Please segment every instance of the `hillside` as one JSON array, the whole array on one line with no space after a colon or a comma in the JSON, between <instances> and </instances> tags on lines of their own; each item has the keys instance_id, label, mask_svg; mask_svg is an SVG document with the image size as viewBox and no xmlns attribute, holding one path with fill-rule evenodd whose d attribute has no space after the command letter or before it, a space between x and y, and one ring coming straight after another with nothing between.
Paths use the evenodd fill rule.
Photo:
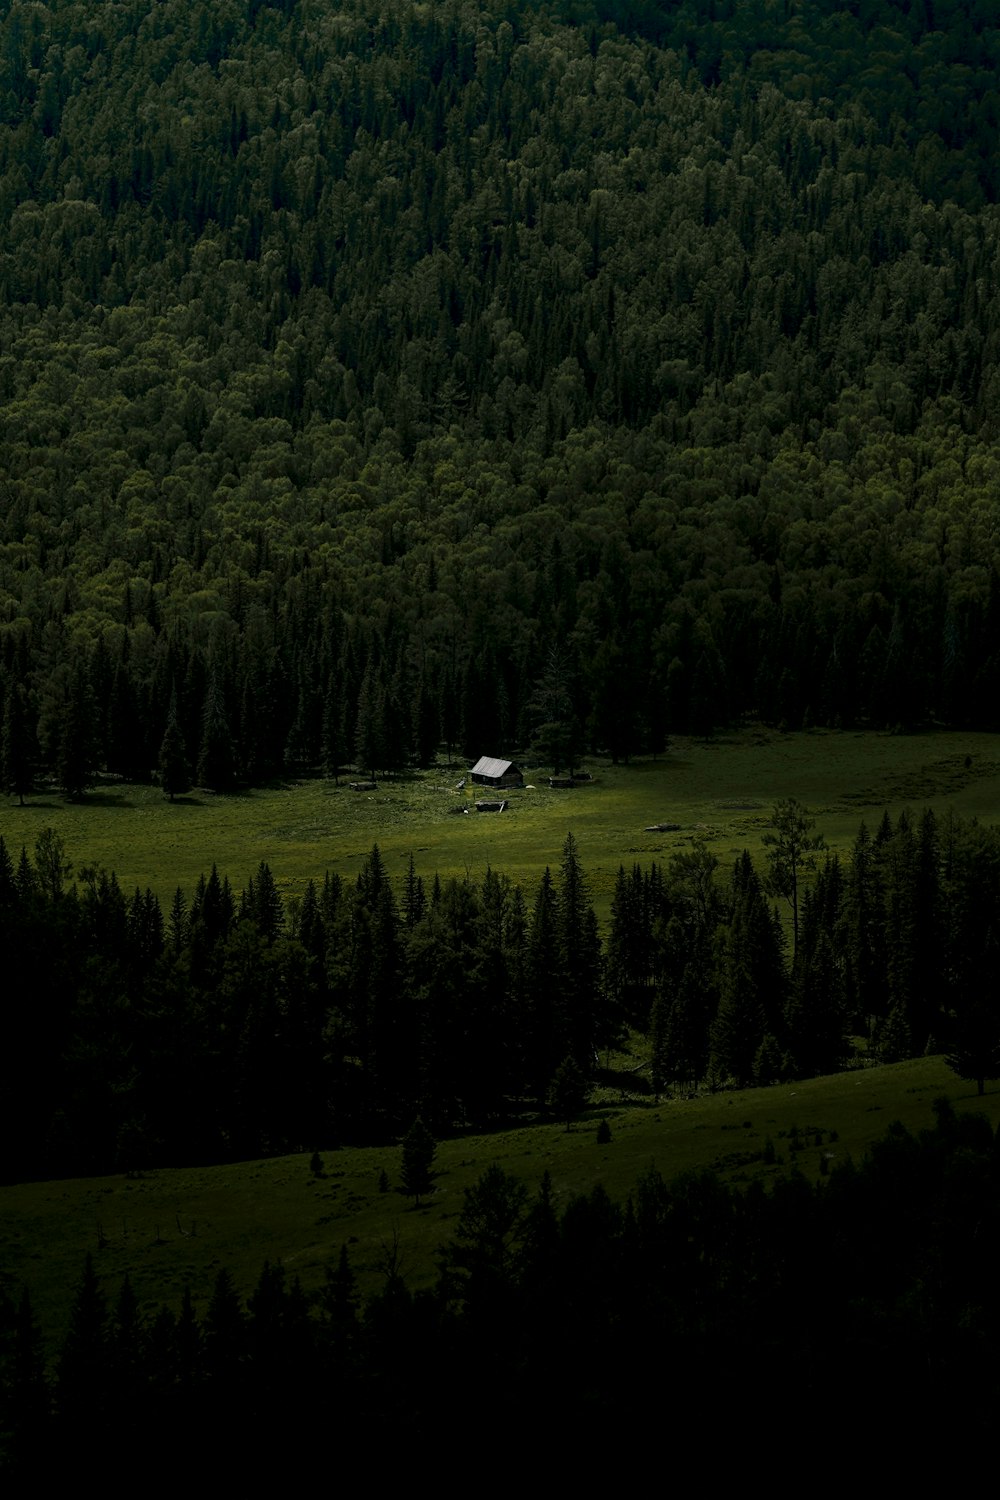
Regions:
<instances>
[{"instance_id":1,"label":"hillside","mask_svg":"<svg viewBox=\"0 0 1000 1500\"><path fill-rule=\"evenodd\" d=\"M224 787L358 761L366 771L426 762L442 742L473 757L530 745L557 767L591 748L619 758L756 713L771 723L998 726L1000 609L994 516L997 475L997 31L991 5L708 5L381 4L96 3L12 4L0 24L0 686L6 785L19 793L45 777L78 796L97 770Z\"/></svg>"}]
</instances>

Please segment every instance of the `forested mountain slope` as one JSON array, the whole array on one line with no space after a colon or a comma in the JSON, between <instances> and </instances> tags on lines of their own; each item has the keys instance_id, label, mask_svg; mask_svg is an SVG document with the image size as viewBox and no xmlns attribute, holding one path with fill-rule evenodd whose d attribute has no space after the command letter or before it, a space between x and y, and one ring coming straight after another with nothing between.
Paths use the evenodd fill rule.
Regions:
<instances>
[{"instance_id":1,"label":"forested mountain slope","mask_svg":"<svg viewBox=\"0 0 1000 1500\"><path fill-rule=\"evenodd\" d=\"M358 0L67 3L10 5L0 25L0 649L5 784L19 791L44 771L78 793L96 768L148 777L175 721L193 774L210 786L363 759L379 770L430 757L442 739L476 755L535 743L546 758L657 748L671 729L704 730L751 712L779 722L999 724L1000 670L998 547L998 11L997 4L791 3L374 5Z\"/></svg>"}]
</instances>

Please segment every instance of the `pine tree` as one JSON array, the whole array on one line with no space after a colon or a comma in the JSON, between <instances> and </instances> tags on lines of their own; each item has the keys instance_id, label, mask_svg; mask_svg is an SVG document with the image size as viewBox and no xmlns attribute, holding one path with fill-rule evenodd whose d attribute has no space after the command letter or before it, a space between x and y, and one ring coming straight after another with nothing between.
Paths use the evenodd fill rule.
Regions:
<instances>
[{"instance_id":1,"label":"pine tree","mask_svg":"<svg viewBox=\"0 0 1000 1500\"><path fill-rule=\"evenodd\" d=\"M12 1320L11 1343L7 1392L0 1387L0 1410L3 1405L3 1396L7 1394L6 1409L4 1469L9 1478L23 1476L26 1485L33 1464L37 1466L41 1444L45 1441L51 1419L51 1394L46 1376L44 1338L35 1318L28 1291L24 1288Z\"/></svg>"},{"instance_id":2,"label":"pine tree","mask_svg":"<svg viewBox=\"0 0 1000 1500\"><path fill-rule=\"evenodd\" d=\"M970 1005L960 1018L955 1043L944 1059L948 1065L960 1078L976 1081L978 1095L983 1097L985 1080L1000 1077L1000 1016L995 1005L991 1007L981 1000Z\"/></svg>"},{"instance_id":3,"label":"pine tree","mask_svg":"<svg viewBox=\"0 0 1000 1500\"><path fill-rule=\"evenodd\" d=\"M466 1302L485 1314L502 1312L506 1302L506 1292L515 1281L524 1256L525 1244L532 1225L528 1204L528 1191L522 1183L494 1164L470 1187L464 1189L464 1199L454 1237L445 1248L444 1263Z\"/></svg>"},{"instance_id":4,"label":"pine tree","mask_svg":"<svg viewBox=\"0 0 1000 1500\"><path fill-rule=\"evenodd\" d=\"M559 1066L553 1078L550 1093L550 1102L555 1116L566 1121L566 1130L569 1131L571 1122L583 1109L587 1101L589 1090L584 1074L572 1056L568 1055Z\"/></svg>"},{"instance_id":5,"label":"pine tree","mask_svg":"<svg viewBox=\"0 0 1000 1500\"><path fill-rule=\"evenodd\" d=\"M32 737L25 689L21 683L11 682L5 695L2 728L0 732L0 786L5 793L18 796L20 806L24 806L24 797L31 790L33 766Z\"/></svg>"},{"instance_id":6,"label":"pine tree","mask_svg":"<svg viewBox=\"0 0 1000 1500\"><path fill-rule=\"evenodd\" d=\"M331 673L324 699L322 717L321 754L324 774L338 784L339 770L348 757L344 703L341 696L339 683Z\"/></svg>"},{"instance_id":7,"label":"pine tree","mask_svg":"<svg viewBox=\"0 0 1000 1500\"><path fill-rule=\"evenodd\" d=\"M525 973L526 1022L525 1031L525 1059L528 1084L542 1108L545 1093L560 1054L559 1049L555 997L559 980L559 954L556 927L556 895L550 870L546 867L540 882L528 928Z\"/></svg>"},{"instance_id":8,"label":"pine tree","mask_svg":"<svg viewBox=\"0 0 1000 1500\"><path fill-rule=\"evenodd\" d=\"M650 1015L650 1058L651 1080L655 1102L659 1104L661 1094L670 1078L669 1021L671 1001L661 988L656 994Z\"/></svg>"},{"instance_id":9,"label":"pine tree","mask_svg":"<svg viewBox=\"0 0 1000 1500\"><path fill-rule=\"evenodd\" d=\"M555 906L556 918L555 930L558 960L557 1023L559 1053L572 1055L581 1071L586 1075L592 1067L598 1032L598 1015L601 999L600 976L600 946L596 920L575 838L568 833L564 846ZM602 1039L611 1031L609 1026L601 1028Z\"/></svg>"},{"instance_id":10,"label":"pine tree","mask_svg":"<svg viewBox=\"0 0 1000 1500\"><path fill-rule=\"evenodd\" d=\"M158 771L161 786L172 803L176 795L186 793L190 788L190 765L188 761L184 739L179 726L177 716L176 691L172 691L166 727L158 755Z\"/></svg>"},{"instance_id":11,"label":"pine tree","mask_svg":"<svg viewBox=\"0 0 1000 1500\"><path fill-rule=\"evenodd\" d=\"M342 1244L336 1269L327 1264L325 1268L325 1285L320 1295L320 1305L333 1339L333 1356L341 1366L353 1350L358 1331L358 1293L355 1275L350 1265L346 1244Z\"/></svg>"},{"instance_id":12,"label":"pine tree","mask_svg":"<svg viewBox=\"0 0 1000 1500\"><path fill-rule=\"evenodd\" d=\"M197 785L217 791L226 791L232 788L235 772L235 760L233 748L233 737L226 713L223 692L214 673L209 682L202 717L202 732L197 765Z\"/></svg>"},{"instance_id":13,"label":"pine tree","mask_svg":"<svg viewBox=\"0 0 1000 1500\"><path fill-rule=\"evenodd\" d=\"M721 948L719 967L719 1006L711 1028L711 1049L713 1065L722 1075L734 1078L742 1086L752 1082L756 1054L765 1033L780 1034L784 1023L784 998L786 981L776 916L768 906L748 852L744 851L733 870L731 919Z\"/></svg>"},{"instance_id":14,"label":"pine tree","mask_svg":"<svg viewBox=\"0 0 1000 1500\"><path fill-rule=\"evenodd\" d=\"M96 710L88 674L83 660L78 658L73 664L67 680L57 740L56 774L66 796L72 800L80 799L91 782L97 757Z\"/></svg>"},{"instance_id":15,"label":"pine tree","mask_svg":"<svg viewBox=\"0 0 1000 1500\"><path fill-rule=\"evenodd\" d=\"M770 891L787 899L791 905L793 922L793 959L798 946L799 924L799 893L802 872L815 864L814 853L824 847L823 836L811 834L815 821L795 798L788 798L775 805L770 821L770 831L764 834L762 841L768 852L769 877L768 886Z\"/></svg>"},{"instance_id":16,"label":"pine tree","mask_svg":"<svg viewBox=\"0 0 1000 1500\"><path fill-rule=\"evenodd\" d=\"M360 770L374 778L382 763L382 728L380 714L380 696L374 672L369 663L363 678L358 700L355 736L355 758Z\"/></svg>"},{"instance_id":17,"label":"pine tree","mask_svg":"<svg viewBox=\"0 0 1000 1500\"><path fill-rule=\"evenodd\" d=\"M436 1143L418 1116L409 1129L402 1142L402 1153L401 1176L403 1193L415 1198L414 1207L419 1208L421 1198L430 1192L434 1178L432 1165L436 1150Z\"/></svg>"},{"instance_id":18,"label":"pine tree","mask_svg":"<svg viewBox=\"0 0 1000 1500\"><path fill-rule=\"evenodd\" d=\"M97 1279L92 1258L88 1253L70 1315L69 1327L62 1348L58 1367L57 1404L59 1412L71 1432L93 1436L104 1431L107 1409L109 1380L108 1319L106 1300Z\"/></svg>"}]
</instances>

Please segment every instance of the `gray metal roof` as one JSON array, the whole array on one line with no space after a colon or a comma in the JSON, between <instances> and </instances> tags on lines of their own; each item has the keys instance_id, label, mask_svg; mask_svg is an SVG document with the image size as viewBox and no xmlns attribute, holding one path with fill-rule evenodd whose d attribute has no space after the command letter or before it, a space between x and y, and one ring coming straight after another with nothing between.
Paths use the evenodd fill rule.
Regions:
<instances>
[{"instance_id":1,"label":"gray metal roof","mask_svg":"<svg viewBox=\"0 0 1000 1500\"><path fill-rule=\"evenodd\" d=\"M502 777L513 765L512 761L486 756L482 756L473 768L471 775L483 775L491 777Z\"/></svg>"}]
</instances>

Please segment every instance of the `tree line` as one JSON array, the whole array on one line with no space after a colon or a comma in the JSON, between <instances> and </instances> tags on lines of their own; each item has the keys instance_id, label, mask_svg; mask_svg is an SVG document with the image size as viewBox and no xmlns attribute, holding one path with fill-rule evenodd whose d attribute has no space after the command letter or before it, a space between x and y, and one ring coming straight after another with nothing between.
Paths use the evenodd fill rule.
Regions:
<instances>
[{"instance_id":1,"label":"tree line","mask_svg":"<svg viewBox=\"0 0 1000 1500\"><path fill-rule=\"evenodd\" d=\"M285 904L265 863L238 894L214 867L188 896L179 888L166 914L150 889L125 895L113 874L87 867L74 881L61 839L48 829L16 862L0 840L0 918L9 994L34 996L8 1008L9 1042L2 1061L5 1179L60 1176L312 1149L326 1141L373 1142L396 1138L418 1114L434 1132L488 1127L527 1112L560 1116L569 1094L597 1078L630 1033L643 1038L649 1066L629 1087L653 1093L769 1083L933 1051L947 1053L963 1076L981 1080L999 1069L1000 1015L994 986L1000 925L1000 834L953 816L885 817L873 834L862 824L847 862L817 851L809 817L794 801L776 807L763 870L744 851L727 875L700 842L662 863L619 869L607 933L600 933L577 842L569 835L559 863L527 891L499 871L426 884L412 861L403 882L391 881L376 846L353 883L330 873ZM799 911L789 939L775 900Z\"/></svg>"}]
</instances>

